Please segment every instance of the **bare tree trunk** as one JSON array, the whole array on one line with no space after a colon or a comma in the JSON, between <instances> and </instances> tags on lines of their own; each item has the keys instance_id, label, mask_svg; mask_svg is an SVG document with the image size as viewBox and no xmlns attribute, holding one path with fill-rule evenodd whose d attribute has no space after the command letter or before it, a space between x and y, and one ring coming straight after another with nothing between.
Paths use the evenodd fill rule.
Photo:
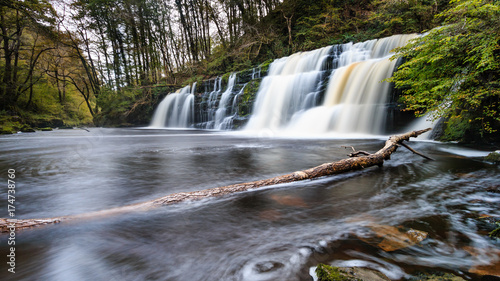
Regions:
<instances>
[{"instance_id":1,"label":"bare tree trunk","mask_svg":"<svg viewBox=\"0 0 500 281\"><path fill-rule=\"evenodd\" d=\"M283 12L283 16L285 19L287 24L288 34L289 42L289 46L292 47L292 22L293 14L289 17L287 17Z\"/></svg>"},{"instance_id":2,"label":"bare tree trunk","mask_svg":"<svg viewBox=\"0 0 500 281\"><path fill-rule=\"evenodd\" d=\"M403 141L407 141L412 137L416 137L426 132L431 130L431 128L422 130L409 132L404 134L391 136L386 142L384 147L372 155L364 151L351 153L351 158L344 159L336 162L326 163L309 169L267 179L202 190L198 191L177 193L169 195L153 200L131 205L77 215L70 216L40 219L20 219L16 220L6 219L0 219L0 232L10 232L10 228L20 229L72 220L83 219L90 219L114 215L136 211L146 211L161 206L213 197L217 197L267 186L311 179L363 169L373 166L382 166L384 161L390 159L391 154L396 151ZM423 156L413 150L417 155Z\"/></svg>"}]
</instances>

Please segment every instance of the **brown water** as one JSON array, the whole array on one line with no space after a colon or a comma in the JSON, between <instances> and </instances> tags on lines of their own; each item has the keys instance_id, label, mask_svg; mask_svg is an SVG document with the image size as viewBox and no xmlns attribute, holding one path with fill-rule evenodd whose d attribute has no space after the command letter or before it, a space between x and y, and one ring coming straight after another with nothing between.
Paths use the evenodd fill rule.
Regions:
<instances>
[{"instance_id":1,"label":"brown water","mask_svg":"<svg viewBox=\"0 0 500 281\"><path fill-rule=\"evenodd\" d=\"M403 280L417 270L438 270L451 272L468 279L478 278L470 270L482 265L499 263L498 243L488 237L475 218L482 214L500 216L500 194L486 191L500 184L499 167L478 160L475 156L485 153L465 149L455 145L427 142L413 142L412 147L434 157L437 161L428 161L400 148L383 167L308 181L271 187L213 199L162 207L152 211L44 227L16 232L16 274L8 272L8 236L0 235L0 280L313 280L309 273L320 261L344 266L359 265L378 269L394 280ZM345 158L348 151L341 145L354 145L356 149L374 152L382 147L385 139L284 139L254 138L236 134L205 131L181 131L126 129L92 129L88 132L83 130L62 130L0 137L0 176L5 184L0 189L0 217L7 217L7 169L16 169L16 218L35 218L84 213L148 200L177 192L198 190L271 177ZM419 244L391 251L381 250L376 229L392 230L398 228L425 231L428 237Z\"/></svg>"}]
</instances>

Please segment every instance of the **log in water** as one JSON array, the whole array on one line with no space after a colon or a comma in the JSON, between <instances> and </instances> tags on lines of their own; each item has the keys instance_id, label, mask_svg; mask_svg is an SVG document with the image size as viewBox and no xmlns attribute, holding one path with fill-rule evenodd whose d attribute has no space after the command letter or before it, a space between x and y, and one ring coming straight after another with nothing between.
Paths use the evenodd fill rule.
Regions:
<instances>
[{"instance_id":1,"label":"log in water","mask_svg":"<svg viewBox=\"0 0 500 281\"><path fill-rule=\"evenodd\" d=\"M326 163L316 167L268 179L202 190L198 191L177 193L146 202L94 212L70 216L65 216L52 218L12 220L8 219L0 219L0 232L10 232L10 228L20 229L62 222L69 220L98 218L100 217L114 215L139 210L147 210L160 205L167 205L212 197L216 197L266 186L293 182L348 172L362 169L377 165L381 166L385 160L389 159L391 155L403 141L407 141L412 137L417 137L422 134L431 130L431 127L423 130L409 132L404 134L392 136L387 140L383 148L373 154L345 159L331 163Z\"/></svg>"}]
</instances>

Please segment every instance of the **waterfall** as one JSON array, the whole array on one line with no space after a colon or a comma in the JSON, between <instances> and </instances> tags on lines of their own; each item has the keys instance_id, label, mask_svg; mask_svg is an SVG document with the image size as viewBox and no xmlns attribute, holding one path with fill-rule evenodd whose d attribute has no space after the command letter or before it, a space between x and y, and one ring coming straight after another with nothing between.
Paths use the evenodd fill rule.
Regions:
<instances>
[{"instance_id":1,"label":"waterfall","mask_svg":"<svg viewBox=\"0 0 500 281\"><path fill-rule=\"evenodd\" d=\"M174 93L171 93L166 96L158 106L155 111L151 122L150 127L159 128L167 127L172 128L189 128L194 119L194 94L196 87L196 83L194 83L192 87L187 86Z\"/></svg>"},{"instance_id":2,"label":"waterfall","mask_svg":"<svg viewBox=\"0 0 500 281\"><path fill-rule=\"evenodd\" d=\"M385 134L387 122L396 122L388 116L394 116L395 107L389 104L391 89L390 83L380 81L392 76L397 61L390 59L394 48L403 46L417 34L398 35L356 43L349 43L330 46L306 52L301 52L275 60L269 66L265 65L237 73L231 73L224 90L221 76L203 82L201 91L195 92L196 84L182 88L178 92L169 94L159 105L154 114L150 127L195 128L206 129L229 130L236 127L256 133L277 134L323 134L328 133L353 134ZM243 92L248 83L248 91Z\"/></svg>"},{"instance_id":3,"label":"waterfall","mask_svg":"<svg viewBox=\"0 0 500 281\"><path fill-rule=\"evenodd\" d=\"M234 96L230 107L228 106L226 107L225 112L227 113L228 109L230 111L229 115L225 116L220 123L221 124L217 124L216 129L221 130L228 130L232 129L233 123L233 121L237 114L238 101L239 95L240 97L243 93L246 85L246 83L245 83L239 92L235 95ZM229 101L230 97L229 99L228 97L228 103Z\"/></svg>"},{"instance_id":4,"label":"waterfall","mask_svg":"<svg viewBox=\"0 0 500 281\"><path fill-rule=\"evenodd\" d=\"M288 123L294 113L302 109L304 101L306 101L307 95L315 90L321 76L322 71L323 61L328 58L332 47L326 47L314 51L302 53L297 53L290 56L276 60L270 65L269 74L263 80L258 91L253 114L245 128L253 130L267 128L272 129L277 129Z\"/></svg>"},{"instance_id":5,"label":"waterfall","mask_svg":"<svg viewBox=\"0 0 500 281\"><path fill-rule=\"evenodd\" d=\"M258 91L253 114L245 129L253 131L265 130L275 132L308 133L325 133L329 132L378 134L383 133L387 99L390 91L389 83L380 81L391 76L396 62L389 59L392 55L391 50L404 45L417 35L396 35L390 37L353 44L351 43L340 45L340 52L336 52L332 47L328 47L308 52L295 54L275 61L271 64L269 74L263 81ZM309 101L311 94L317 94L316 90L322 83L321 75L327 71L324 66L325 60L329 60L333 68L329 76L322 103L316 106Z\"/></svg>"},{"instance_id":6,"label":"waterfall","mask_svg":"<svg viewBox=\"0 0 500 281\"><path fill-rule=\"evenodd\" d=\"M235 84L236 78L236 74L232 73L229 78L228 80L228 84L226 89L222 94L220 99L218 108L215 114L214 129L222 129L223 123L225 118L227 117L228 105L231 99L233 88ZM226 127L228 126L223 126Z\"/></svg>"}]
</instances>

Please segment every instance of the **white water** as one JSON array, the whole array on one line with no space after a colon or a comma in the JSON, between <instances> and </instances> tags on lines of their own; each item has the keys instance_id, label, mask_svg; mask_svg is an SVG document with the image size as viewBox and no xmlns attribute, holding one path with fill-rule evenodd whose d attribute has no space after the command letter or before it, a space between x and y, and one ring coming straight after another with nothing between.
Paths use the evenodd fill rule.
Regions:
<instances>
[{"instance_id":1,"label":"white water","mask_svg":"<svg viewBox=\"0 0 500 281\"><path fill-rule=\"evenodd\" d=\"M296 136L313 135L379 135L384 133L384 126L387 120L387 104L390 91L389 83L381 81L392 76L396 61L390 60L394 48L405 45L410 40L418 35L399 35L357 43L351 43L326 47L308 52L297 53L274 61L270 66L268 74L262 81L255 100L252 116L243 130L252 133L271 135L292 135ZM226 130L232 128L232 122L235 116L235 87L237 75L233 73L229 78L227 88L222 92L222 77L214 78L213 87L202 95L206 105L206 111L200 111L199 127L206 129ZM194 91L188 86L175 93L167 95L158 107L153 117L151 127L187 128L194 126ZM253 69L252 78L260 75L260 68Z\"/></svg>"},{"instance_id":2,"label":"white water","mask_svg":"<svg viewBox=\"0 0 500 281\"><path fill-rule=\"evenodd\" d=\"M245 129L251 130L258 129L277 129L287 124L294 113L301 109L302 104L306 99L307 95L315 90L317 84L321 73L321 67L323 62L328 56L331 47L326 47L309 52L292 54L292 56L279 59L273 62L270 67L268 76L264 78L259 89L254 107L254 112Z\"/></svg>"},{"instance_id":3,"label":"white water","mask_svg":"<svg viewBox=\"0 0 500 281\"><path fill-rule=\"evenodd\" d=\"M157 128L169 127L170 128L188 128L194 120L194 94L196 87L196 83L194 83L192 87L187 86L174 93L168 94L158 106L153 116L150 127Z\"/></svg>"},{"instance_id":4,"label":"white water","mask_svg":"<svg viewBox=\"0 0 500 281\"><path fill-rule=\"evenodd\" d=\"M337 57L332 58L337 66L330 76L323 103L319 106L305 110L302 104L307 96L314 92L320 82L321 68L325 59L329 59L330 47L303 53L299 53L277 60L271 64L269 75L263 81L258 92L253 114L245 129L251 131L270 131L274 134L281 133L304 134L345 133L378 134L382 133L386 110L385 106L389 92L389 83L380 81L391 76L396 62L389 59L392 55L391 50L405 44L417 35L396 35L391 37L354 44L350 43L342 45L343 52Z\"/></svg>"},{"instance_id":5,"label":"white water","mask_svg":"<svg viewBox=\"0 0 500 281\"><path fill-rule=\"evenodd\" d=\"M216 112L215 113L215 119L214 128L219 130L224 129L224 121L227 116L226 111L227 113L227 108L231 101L231 97L234 85L235 85L236 78L236 74L232 73L229 78L228 80L228 84L226 89L222 94L219 102L219 106Z\"/></svg>"},{"instance_id":6,"label":"white water","mask_svg":"<svg viewBox=\"0 0 500 281\"><path fill-rule=\"evenodd\" d=\"M247 84L244 84L242 88L240 90L233 98L230 109L230 114L226 116L222 119L220 123L217 123L215 129L220 130L230 130L232 129L233 121L237 114L238 104L238 99L240 95L242 95ZM230 94L227 103L229 103L230 98ZM227 109L225 111L227 114Z\"/></svg>"}]
</instances>

